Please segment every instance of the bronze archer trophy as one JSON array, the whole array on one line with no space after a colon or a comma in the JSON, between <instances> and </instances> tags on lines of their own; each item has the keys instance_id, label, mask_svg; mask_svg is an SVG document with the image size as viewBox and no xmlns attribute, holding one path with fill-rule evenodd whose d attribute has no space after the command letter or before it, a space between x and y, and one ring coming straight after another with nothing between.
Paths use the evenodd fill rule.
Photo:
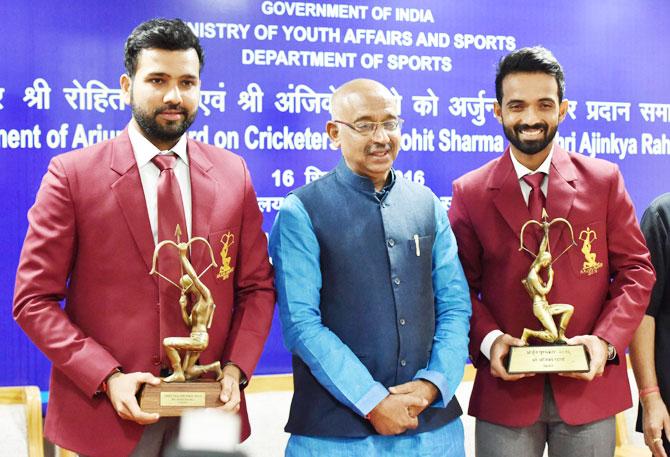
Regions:
<instances>
[{"instance_id":1,"label":"bronze archer trophy","mask_svg":"<svg viewBox=\"0 0 670 457\"><path fill-rule=\"evenodd\" d=\"M194 237L185 242L180 241L181 230L178 225L175 233L177 241L165 240L156 245L153 256L151 274L155 274L180 290L179 303L184 324L191 330L189 337L168 337L163 340L163 345L172 368L172 374L164 378L159 386L146 385L141 393L140 404L141 409L147 412L157 412L162 416L179 416L186 409L201 407L214 407L223 405L220 399L221 385L219 381L222 376L222 370L219 361L204 365L197 364L200 354L207 348L209 339L207 331L211 326L215 308L211 292L200 278L211 268L217 266L211 246L207 240L201 237ZM174 247L178 250L181 273L178 284L159 272L156 267L159 251L166 247ZM189 247L195 242L203 242L209 250L211 262L199 275L188 258ZM206 380L193 382L204 373L213 372L216 376L217 381Z\"/></svg>"},{"instance_id":2,"label":"bronze archer trophy","mask_svg":"<svg viewBox=\"0 0 670 457\"><path fill-rule=\"evenodd\" d=\"M534 260L526 277L521 281L533 302L533 315L542 323L543 329L536 330L524 328L521 338L528 345L528 338L536 338L548 344L536 346L511 347L507 361L507 370L509 374L571 372L589 372L589 359L584 345L568 345L565 332L574 311L573 304L550 304L548 297L554 283L554 271L552 265L571 248L576 245L572 226L565 218L557 218L550 221L546 212L543 208L542 221L530 220L523 225L520 234L520 251L525 251L533 256ZM553 260L549 246L549 232L552 224L565 223L570 231L571 243ZM526 228L533 223L541 227L543 235L537 253L534 253L524 245L524 236ZM560 316L558 326L553 316ZM546 272L546 281L542 276Z\"/></svg>"}]
</instances>

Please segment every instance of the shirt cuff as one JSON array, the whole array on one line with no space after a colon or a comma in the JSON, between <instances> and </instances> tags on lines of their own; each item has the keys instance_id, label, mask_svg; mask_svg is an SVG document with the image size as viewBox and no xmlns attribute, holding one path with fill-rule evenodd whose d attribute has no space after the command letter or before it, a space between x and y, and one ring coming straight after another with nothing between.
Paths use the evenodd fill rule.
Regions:
<instances>
[{"instance_id":1,"label":"shirt cuff","mask_svg":"<svg viewBox=\"0 0 670 457\"><path fill-rule=\"evenodd\" d=\"M422 379L431 382L437 388L440 393L440 397L436 399L434 403L428 406L437 407L445 407L454 395L449 391L448 382L445 376L439 372L425 369L420 369L414 377L414 380Z\"/></svg>"},{"instance_id":2,"label":"shirt cuff","mask_svg":"<svg viewBox=\"0 0 670 457\"><path fill-rule=\"evenodd\" d=\"M504 334L501 330L496 329L488 333L482 341L480 348L481 353L488 359L491 360L491 349L494 342L497 337Z\"/></svg>"},{"instance_id":3,"label":"shirt cuff","mask_svg":"<svg viewBox=\"0 0 670 457\"><path fill-rule=\"evenodd\" d=\"M380 383L376 382L370 390L353 406L356 413L364 417L368 415L377 405L389 395L389 391Z\"/></svg>"}]
</instances>

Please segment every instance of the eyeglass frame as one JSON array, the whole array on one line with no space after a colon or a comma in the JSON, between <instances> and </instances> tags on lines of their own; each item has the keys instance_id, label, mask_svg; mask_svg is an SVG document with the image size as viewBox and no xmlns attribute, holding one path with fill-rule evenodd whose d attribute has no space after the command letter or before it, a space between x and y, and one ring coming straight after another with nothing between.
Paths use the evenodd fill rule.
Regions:
<instances>
[{"instance_id":1,"label":"eyeglass frame","mask_svg":"<svg viewBox=\"0 0 670 457\"><path fill-rule=\"evenodd\" d=\"M375 126L373 130L367 133L359 131L353 124L344 121L338 120L332 120L333 123L341 124L346 126L353 130L357 133L364 136L371 136L375 134L380 126L387 132L393 132L400 129L404 123L404 119L397 117L396 119L376 122L370 121L359 121L362 123L374 124ZM385 128L384 124L388 122L397 122L397 126L390 130Z\"/></svg>"}]
</instances>

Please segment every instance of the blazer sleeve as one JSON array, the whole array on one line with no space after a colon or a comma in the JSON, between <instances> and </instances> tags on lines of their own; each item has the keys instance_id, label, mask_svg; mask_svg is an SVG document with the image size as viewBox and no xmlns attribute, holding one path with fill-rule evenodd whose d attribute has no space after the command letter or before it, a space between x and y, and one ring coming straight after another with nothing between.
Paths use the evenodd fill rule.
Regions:
<instances>
[{"instance_id":1,"label":"blazer sleeve","mask_svg":"<svg viewBox=\"0 0 670 457\"><path fill-rule=\"evenodd\" d=\"M594 329L593 333L615 346L617 353L623 354L640 322L648 305L655 277L648 250L638 224L632 202L624 186L623 178L615 164L610 180L607 217L607 233L610 282L608 295Z\"/></svg>"},{"instance_id":2,"label":"blazer sleeve","mask_svg":"<svg viewBox=\"0 0 670 457\"><path fill-rule=\"evenodd\" d=\"M29 226L20 257L16 278L14 295L13 316L29 337L51 362L55 368L61 371L88 396L93 396L104 379L119 363L110 353L73 323L60 303L66 296L69 279L77 248L77 232L74 202L70 191L66 169L58 156L52 160L38 192L35 203L28 213Z\"/></svg>"},{"instance_id":3,"label":"blazer sleeve","mask_svg":"<svg viewBox=\"0 0 670 457\"><path fill-rule=\"evenodd\" d=\"M231 328L223 355L224 361L230 361L236 364L249 380L261 355L265 341L269 333L274 312L275 298L273 271L268 259L267 239L262 229L262 215L258 207L256 196L246 163L242 160L244 179L243 213L240 234L240 241L235 279L234 306Z\"/></svg>"},{"instance_id":4,"label":"blazer sleeve","mask_svg":"<svg viewBox=\"0 0 670 457\"><path fill-rule=\"evenodd\" d=\"M481 300L481 285L482 267L481 262L483 249L468 213L461 182L457 181L453 185L452 202L448 213L452 229L457 241L459 257L469 286L472 309L472 315L470 326L469 355L474 366L479 367L479 363L488 363L488 359L481 353L480 348L482 341L487 334L500 327L485 305Z\"/></svg>"}]
</instances>

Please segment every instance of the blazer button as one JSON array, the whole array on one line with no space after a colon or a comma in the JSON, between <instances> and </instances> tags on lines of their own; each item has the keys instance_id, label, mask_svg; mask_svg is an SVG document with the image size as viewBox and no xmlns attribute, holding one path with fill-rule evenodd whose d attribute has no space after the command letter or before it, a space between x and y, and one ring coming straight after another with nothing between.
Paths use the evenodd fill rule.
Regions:
<instances>
[{"instance_id":1,"label":"blazer button","mask_svg":"<svg viewBox=\"0 0 670 457\"><path fill-rule=\"evenodd\" d=\"M406 359L405 361L404 359L400 361L400 365L403 367L405 367L407 364Z\"/></svg>"},{"instance_id":2,"label":"blazer button","mask_svg":"<svg viewBox=\"0 0 670 457\"><path fill-rule=\"evenodd\" d=\"M399 285L400 283L400 279L397 277L393 279L393 283L396 285Z\"/></svg>"},{"instance_id":3,"label":"blazer button","mask_svg":"<svg viewBox=\"0 0 670 457\"><path fill-rule=\"evenodd\" d=\"M406 324L406 320L404 318L400 318L402 319L399 319L399 323L402 327L403 326Z\"/></svg>"},{"instance_id":4,"label":"blazer button","mask_svg":"<svg viewBox=\"0 0 670 457\"><path fill-rule=\"evenodd\" d=\"M393 247L395 246L395 240L391 238L391 239L388 240L388 246Z\"/></svg>"}]
</instances>

